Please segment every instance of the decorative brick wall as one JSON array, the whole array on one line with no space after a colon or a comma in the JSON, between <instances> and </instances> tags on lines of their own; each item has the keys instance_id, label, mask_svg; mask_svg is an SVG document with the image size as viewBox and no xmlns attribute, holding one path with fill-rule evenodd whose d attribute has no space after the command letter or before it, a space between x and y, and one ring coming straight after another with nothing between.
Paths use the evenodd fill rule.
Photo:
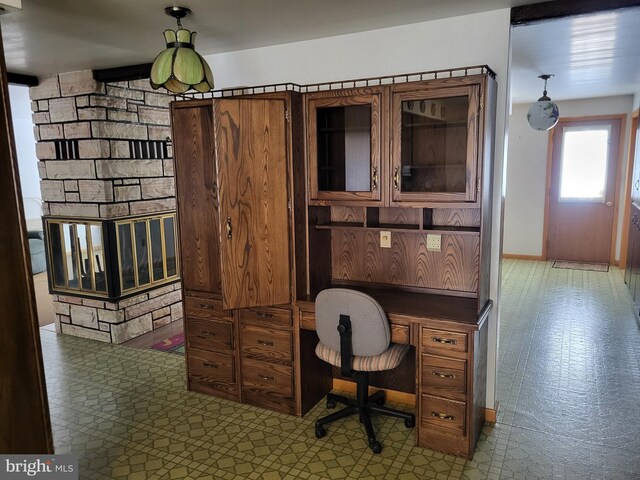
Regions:
<instances>
[{"instance_id":1,"label":"decorative brick wall","mask_svg":"<svg viewBox=\"0 0 640 480\"><path fill-rule=\"evenodd\" d=\"M91 71L79 71L44 77L30 91L44 214L82 219L115 219L132 215L156 213L175 209L175 191L171 153L169 104L173 97L153 90L146 79L125 82L103 83L95 81ZM53 295L56 317L56 327L59 332L115 343L121 343L160 326L182 319L180 284L176 283L116 302L103 301L64 295Z\"/></svg>"}]
</instances>

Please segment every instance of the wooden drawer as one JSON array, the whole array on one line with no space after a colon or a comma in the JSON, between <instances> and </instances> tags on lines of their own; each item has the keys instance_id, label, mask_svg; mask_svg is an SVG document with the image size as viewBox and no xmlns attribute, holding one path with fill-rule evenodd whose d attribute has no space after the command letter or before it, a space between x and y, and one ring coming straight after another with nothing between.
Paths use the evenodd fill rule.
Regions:
<instances>
[{"instance_id":1,"label":"wooden drawer","mask_svg":"<svg viewBox=\"0 0 640 480\"><path fill-rule=\"evenodd\" d=\"M213 385L222 383L223 384L236 383L236 377L234 359L234 355L231 353L209 352L191 348L188 353L188 370L190 378L200 383Z\"/></svg>"},{"instance_id":2,"label":"wooden drawer","mask_svg":"<svg viewBox=\"0 0 640 480\"><path fill-rule=\"evenodd\" d=\"M390 324L391 338L391 342L401 344L410 344L410 329L409 325ZM311 330L316 330L316 324L315 313L306 311L300 310L300 328Z\"/></svg>"},{"instance_id":3,"label":"wooden drawer","mask_svg":"<svg viewBox=\"0 0 640 480\"><path fill-rule=\"evenodd\" d=\"M300 310L300 329L315 330L316 327L315 322L315 313L306 311Z\"/></svg>"},{"instance_id":4,"label":"wooden drawer","mask_svg":"<svg viewBox=\"0 0 640 480\"><path fill-rule=\"evenodd\" d=\"M185 322L185 336L188 347L206 350L234 350L233 319L206 319L187 316Z\"/></svg>"},{"instance_id":5,"label":"wooden drawer","mask_svg":"<svg viewBox=\"0 0 640 480\"><path fill-rule=\"evenodd\" d=\"M184 296L184 303L185 315L190 316L194 316L206 318L210 318L213 316L222 316L226 314L222 307L222 301L218 299L190 296Z\"/></svg>"},{"instance_id":6,"label":"wooden drawer","mask_svg":"<svg viewBox=\"0 0 640 480\"><path fill-rule=\"evenodd\" d=\"M427 395L421 395L421 427L434 429L455 434L460 436L464 436L466 432L466 405L465 403Z\"/></svg>"},{"instance_id":7,"label":"wooden drawer","mask_svg":"<svg viewBox=\"0 0 640 480\"><path fill-rule=\"evenodd\" d=\"M265 324L271 327L279 327L290 328L292 325L292 315L290 310L271 307L256 307L254 308L243 309L239 311L242 324L252 324L260 326L264 326Z\"/></svg>"},{"instance_id":8,"label":"wooden drawer","mask_svg":"<svg viewBox=\"0 0 640 480\"><path fill-rule=\"evenodd\" d=\"M281 365L249 359L243 359L242 380L243 391L246 387L256 392L261 392L273 396L273 395L288 398L293 397L293 369L288 366Z\"/></svg>"},{"instance_id":9,"label":"wooden drawer","mask_svg":"<svg viewBox=\"0 0 640 480\"><path fill-rule=\"evenodd\" d=\"M243 325L241 328L241 340L240 342L242 354L253 357L257 357L264 360L290 364L292 359L292 336L291 332L279 330L271 330L250 325Z\"/></svg>"},{"instance_id":10,"label":"wooden drawer","mask_svg":"<svg viewBox=\"0 0 640 480\"><path fill-rule=\"evenodd\" d=\"M467 362L463 360L439 357L423 354L422 361L421 391L426 394L445 397L457 400L464 401L466 396L466 368Z\"/></svg>"},{"instance_id":11,"label":"wooden drawer","mask_svg":"<svg viewBox=\"0 0 640 480\"><path fill-rule=\"evenodd\" d=\"M423 351L431 353L448 354L446 353L457 354L463 354L468 351L467 340L467 334L465 333L440 330L428 328L422 328L422 343Z\"/></svg>"}]
</instances>

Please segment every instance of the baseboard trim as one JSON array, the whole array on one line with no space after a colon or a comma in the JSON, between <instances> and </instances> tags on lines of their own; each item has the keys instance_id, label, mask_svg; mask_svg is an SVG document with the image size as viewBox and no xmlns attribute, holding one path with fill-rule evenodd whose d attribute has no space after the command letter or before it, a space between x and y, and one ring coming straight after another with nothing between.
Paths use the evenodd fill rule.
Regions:
<instances>
[{"instance_id":1,"label":"baseboard trim","mask_svg":"<svg viewBox=\"0 0 640 480\"><path fill-rule=\"evenodd\" d=\"M485 408L485 421L491 423L496 423L497 421L497 414L499 405L497 401L494 409L489 408Z\"/></svg>"},{"instance_id":2,"label":"baseboard trim","mask_svg":"<svg viewBox=\"0 0 640 480\"><path fill-rule=\"evenodd\" d=\"M384 390L388 401L408 405L415 406L415 394L397 391L388 389L373 387L369 386L369 393L371 394L380 390ZM351 394L356 394L356 382L333 378L333 389L345 392Z\"/></svg>"},{"instance_id":3,"label":"baseboard trim","mask_svg":"<svg viewBox=\"0 0 640 480\"><path fill-rule=\"evenodd\" d=\"M387 400L393 402L412 406L416 406L415 398L415 394L380 388L369 386L369 393L370 395L380 390L385 391ZM356 393L356 384L357 383L341 379L333 378L332 389L355 395ZM491 423L496 423L499 404L497 401L494 409L488 408L484 408L484 413L485 421Z\"/></svg>"},{"instance_id":4,"label":"baseboard trim","mask_svg":"<svg viewBox=\"0 0 640 480\"><path fill-rule=\"evenodd\" d=\"M530 260L536 260L540 261L545 260L542 255L531 255L511 254L503 253L502 258L505 259L509 259Z\"/></svg>"}]
</instances>

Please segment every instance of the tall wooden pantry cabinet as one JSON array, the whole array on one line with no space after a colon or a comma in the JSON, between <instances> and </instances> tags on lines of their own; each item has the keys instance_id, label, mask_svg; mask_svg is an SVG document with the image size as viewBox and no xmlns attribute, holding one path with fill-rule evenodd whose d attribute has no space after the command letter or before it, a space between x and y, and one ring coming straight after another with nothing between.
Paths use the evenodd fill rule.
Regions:
<instances>
[{"instance_id":1,"label":"tall wooden pantry cabinet","mask_svg":"<svg viewBox=\"0 0 640 480\"><path fill-rule=\"evenodd\" d=\"M294 387L293 319L291 308L295 271L295 252L291 247L295 233L293 220L295 197L292 168L294 156L301 151L301 136L292 129L291 117L300 115L301 100L294 92L248 98L227 98L174 102L171 108L179 231L181 248L186 350L189 389L292 413L298 412Z\"/></svg>"}]
</instances>

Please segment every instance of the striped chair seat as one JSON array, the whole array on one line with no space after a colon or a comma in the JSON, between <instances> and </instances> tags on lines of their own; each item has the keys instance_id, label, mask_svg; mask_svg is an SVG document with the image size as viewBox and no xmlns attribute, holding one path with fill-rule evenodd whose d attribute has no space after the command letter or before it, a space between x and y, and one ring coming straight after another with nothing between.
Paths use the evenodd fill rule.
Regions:
<instances>
[{"instance_id":1,"label":"striped chair seat","mask_svg":"<svg viewBox=\"0 0 640 480\"><path fill-rule=\"evenodd\" d=\"M353 356L353 360L352 369L356 371L379 371L390 370L398 366L410 347L409 345L404 345L391 343L388 349L379 355L373 356ZM332 365L337 367L341 367L341 357L340 352L331 349L319 342L315 350L316 354L319 358Z\"/></svg>"}]
</instances>

